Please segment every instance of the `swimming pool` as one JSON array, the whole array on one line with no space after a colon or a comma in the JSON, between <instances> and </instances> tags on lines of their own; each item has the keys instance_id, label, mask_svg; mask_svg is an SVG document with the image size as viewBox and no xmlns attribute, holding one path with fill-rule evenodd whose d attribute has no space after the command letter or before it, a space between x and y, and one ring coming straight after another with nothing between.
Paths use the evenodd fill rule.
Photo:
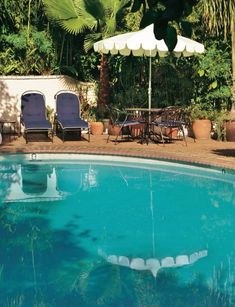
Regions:
<instances>
[{"instance_id":1,"label":"swimming pool","mask_svg":"<svg viewBox=\"0 0 235 307\"><path fill-rule=\"evenodd\" d=\"M231 172L149 160L81 155L33 155L0 155L0 306L150 306L235 306L235 175Z\"/></svg>"}]
</instances>

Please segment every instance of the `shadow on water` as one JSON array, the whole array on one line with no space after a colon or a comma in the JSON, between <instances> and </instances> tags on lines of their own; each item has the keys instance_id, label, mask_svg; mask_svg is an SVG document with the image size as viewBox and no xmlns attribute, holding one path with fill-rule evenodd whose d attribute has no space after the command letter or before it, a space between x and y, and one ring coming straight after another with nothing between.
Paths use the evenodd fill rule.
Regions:
<instances>
[{"instance_id":1,"label":"shadow on water","mask_svg":"<svg viewBox=\"0 0 235 307\"><path fill-rule=\"evenodd\" d=\"M71 289L66 287L66 280L67 276L71 279L71 283L68 287L72 287L74 276L83 262L88 256L87 252L79 246L78 239L75 244L71 233L68 229L60 230L51 230L47 219L40 217L27 217L23 209L21 213L13 210L15 209L6 205L1 207L0 212L0 234L1 238L0 245L0 293L1 291L0 302L1 307L6 305L10 297L14 302L19 295L23 297L24 302L21 306L34 306L33 300L45 294L48 300L52 300L56 297L64 297L57 293L59 287L66 288L69 294ZM40 215L40 209L36 215Z\"/></svg>"},{"instance_id":2,"label":"shadow on water","mask_svg":"<svg viewBox=\"0 0 235 307\"><path fill-rule=\"evenodd\" d=\"M180 270L173 271L169 269L162 270L155 279L149 272L131 270L127 268L109 264L99 258L95 259L89 258L88 254L78 243L74 244L70 231L66 230L61 231L51 231L47 220L43 218L18 219L16 224L16 213L6 206L0 209L0 233L1 237L0 246L0 290L2 294L0 298L0 306L54 306L58 307L77 306L91 307L100 306L121 307L125 306L132 307L152 306L171 307L186 307L190 306L207 307L221 307L234 306L230 296L223 293L218 289L218 284L223 282L223 272L221 272L219 279L209 287L204 276L196 276L188 283L182 283L179 278ZM89 235L89 229L81 235Z\"/></svg>"},{"instance_id":3,"label":"shadow on water","mask_svg":"<svg viewBox=\"0 0 235 307\"><path fill-rule=\"evenodd\" d=\"M130 271L124 268L101 264L93 264L81 265L80 268L74 266L73 271L60 271L61 276L53 276L58 278L54 281L53 285L49 283L45 285L37 285L36 293L27 288L24 292L20 289L17 291L9 293L7 297L1 299L1 306L57 306L62 307L69 306L117 306L140 307L144 306L181 307L195 306L204 307L219 307L234 306L229 297L207 286L202 277L198 276L194 281L187 285L180 284L177 278L177 274L173 274L169 272L161 272L156 279L145 273Z\"/></svg>"}]
</instances>

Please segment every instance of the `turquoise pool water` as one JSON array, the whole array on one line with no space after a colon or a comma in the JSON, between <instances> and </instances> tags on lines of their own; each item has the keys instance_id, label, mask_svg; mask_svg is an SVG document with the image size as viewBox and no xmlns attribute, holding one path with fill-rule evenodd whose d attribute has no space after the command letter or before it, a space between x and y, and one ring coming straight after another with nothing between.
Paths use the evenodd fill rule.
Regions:
<instances>
[{"instance_id":1,"label":"turquoise pool water","mask_svg":"<svg viewBox=\"0 0 235 307\"><path fill-rule=\"evenodd\" d=\"M226 171L206 169L153 161L105 158L84 157L78 160L73 156L29 156L0 156L0 306L130 306L164 306L168 307L181 306L235 306L235 175Z\"/></svg>"}]
</instances>

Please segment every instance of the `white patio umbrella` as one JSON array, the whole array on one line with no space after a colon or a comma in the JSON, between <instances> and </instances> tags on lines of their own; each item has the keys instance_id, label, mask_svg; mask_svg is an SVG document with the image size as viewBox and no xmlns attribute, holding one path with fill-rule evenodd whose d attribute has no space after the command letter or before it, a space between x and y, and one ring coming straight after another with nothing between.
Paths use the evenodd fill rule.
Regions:
<instances>
[{"instance_id":1,"label":"white patio umbrella","mask_svg":"<svg viewBox=\"0 0 235 307\"><path fill-rule=\"evenodd\" d=\"M131 32L118 35L99 41L94 44L94 50L101 53L105 54L120 55L128 56L131 54L134 56L149 56L149 74L148 97L148 108L151 109L151 94L152 90L151 83L152 74L151 65L151 58L156 56L163 57L167 56L170 53L167 46L163 40L157 40L154 35L153 28L153 23L145 28L139 31L135 32ZM182 56L190 56L203 53L204 51L204 45L195 41L178 35L178 40L176 45L172 53L177 57Z\"/></svg>"}]
</instances>

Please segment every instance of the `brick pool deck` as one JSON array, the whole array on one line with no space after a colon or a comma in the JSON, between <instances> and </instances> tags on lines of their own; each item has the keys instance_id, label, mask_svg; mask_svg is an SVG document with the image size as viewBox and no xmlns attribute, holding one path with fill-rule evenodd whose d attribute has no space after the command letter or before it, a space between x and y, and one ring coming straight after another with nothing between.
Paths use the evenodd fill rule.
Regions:
<instances>
[{"instance_id":1,"label":"brick pool deck","mask_svg":"<svg viewBox=\"0 0 235 307\"><path fill-rule=\"evenodd\" d=\"M202 165L215 166L221 168L226 168L235 170L235 142L221 142L213 140L197 140L196 142L191 138L187 138L188 146L186 147L183 141L177 141L163 145L152 143L148 145L146 144L140 144L136 141L122 142L115 145L113 141L106 143L107 136L103 135L99 136L95 136L91 135L91 139L90 143L84 140L70 140L63 143L58 137L54 137L54 142L52 143L42 137L35 139L31 139L28 144L25 143L25 139L21 136L21 137L12 136L8 135L4 135L3 142L0 146L0 153L69 153L88 154L109 155L113 155L133 157L141 157L153 159L158 159L180 161L199 164Z\"/></svg>"}]
</instances>

